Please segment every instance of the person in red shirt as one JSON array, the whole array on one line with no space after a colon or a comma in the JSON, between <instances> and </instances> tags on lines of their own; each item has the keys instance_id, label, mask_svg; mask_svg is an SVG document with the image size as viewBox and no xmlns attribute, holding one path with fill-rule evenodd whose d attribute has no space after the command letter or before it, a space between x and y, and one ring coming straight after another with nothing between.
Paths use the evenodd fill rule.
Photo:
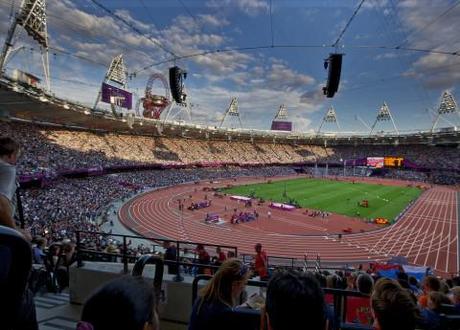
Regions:
<instances>
[{"instance_id":1,"label":"person in red shirt","mask_svg":"<svg viewBox=\"0 0 460 330\"><path fill-rule=\"evenodd\" d=\"M221 265L227 258L227 257L224 252L223 253L220 247L217 247L216 250L217 257L217 261L218 265Z\"/></svg>"},{"instance_id":2,"label":"person in red shirt","mask_svg":"<svg viewBox=\"0 0 460 330\"><path fill-rule=\"evenodd\" d=\"M261 279L267 278L268 276L268 265L266 252L262 250L262 245L258 242L255 246L256 255L255 258L255 269L256 275L259 275Z\"/></svg>"},{"instance_id":3,"label":"person in red shirt","mask_svg":"<svg viewBox=\"0 0 460 330\"><path fill-rule=\"evenodd\" d=\"M198 263L202 265L208 265L210 262L210 256L203 246L203 244L198 244L196 249L196 253L198 258ZM202 266L199 266L198 269L198 274L204 274L209 272L209 268L206 268Z\"/></svg>"}]
</instances>

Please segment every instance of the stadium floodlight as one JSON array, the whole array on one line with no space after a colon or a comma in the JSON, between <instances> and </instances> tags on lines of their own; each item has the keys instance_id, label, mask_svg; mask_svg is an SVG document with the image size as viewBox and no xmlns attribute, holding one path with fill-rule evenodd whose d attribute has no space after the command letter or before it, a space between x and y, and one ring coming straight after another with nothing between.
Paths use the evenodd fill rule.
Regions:
<instances>
[{"instance_id":1,"label":"stadium floodlight","mask_svg":"<svg viewBox=\"0 0 460 330\"><path fill-rule=\"evenodd\" d=\"M395 131L397 135L399 135L399 131L396 126L395 122L391 113L390 109L386 103L387 102L383 102L383 104L380 108L376 117L376 119L370 130L370 134L371 136L375 127L378 122L389 121L392 123L394 130Z\"/></svg>"},{"instance_id":2,"label":"stadium floodlight","mask_svg":"<svg viewBox=\"0 0 460 330\"><path fill-rule=\"evenodd\" d=\"M127 70L124 61L123 54L121 54L113 58L106 76L107 80L110 80L119 84L124 87L126 86L127 82Z\"/></svg>"},{"instance_id":3,"label":"stadium floodlight","mask_svg":"<svg viewBox=\"0 0 460 330\"><path fill-rule=\"evenodd\" d=\"M224 114L224 115L220 123L219 128L222 128L222 126L227 116L234 117L238 118L238 123L239 121L240 128L244 128L243 127L240 116L238 104L238 99L235 97L233 97L231 101L229 106Z\"/></svg>"},{"instance_id":4,"label":"stadium floodlight","mask_svg":"<svg viewBox=\"0 0 460 330\"><path fill-rule=\"evenodd\" d=\"M124 62L123 55L122 53L112 59L111 63L106 73L92 110L97 112L97 106L100 101L110 104L113 116L117 118L121 117L122 112L121 107L130 110L132 109L132 93L127 91L127 69ZM112 85L114 83L118 84L118 87Z\"/></svg>"},{"instance_id":5,"label":"stadium floodlight","mask_svg":"<svg viewBox=\"0 0 460 330\"><path fill-rule=\"evenodd\" d=\"M271 128L271 130L278 131L292 131L292 122L287 120L288 119L288 115L287 108L283 103L282 106L281 104L277 113L272 121Z\"/></svg>"},{"instance_id":6,"label":"stadium floodlight","mask_svg":"<svg viewBox=\"0 0 460 330\"><path fill-rule=\"evenodd\" d=\"M442 99L440 105L438 109L438 114L442 114L453 113L457 111L457 105L453 96L447 91L446 90L443 94Z\"/></svg>"},{"instance_id":7,"label":"stadium floodlight","mask_svg":"<svg viewBox=\"0 0 460 330\"><path fill-rule=\"evenodd\" d=\"M456 113L460 118L460 111L454 98L452 94L448 91L444 91L441 100L440 104L436 113L436 117L433 124L431 131L432 132L433 132L440 119L442 119L449 123L450 125L455 126L455 125L445 118L443 117Z\"/></svg>"},{"instance_id":8,"label":"stadium floodlight","mask_svg":"<svg viewBox=\"0 0 460 330\"><path fill-rule=\"evenodd\" d=\"M46 4L46 0L23 0L19 10L9 29L0 57L0 72L4 72L4 66L10 50L13 45L13 39L17 25L22 26L29 36L30 36L40 45L45 78L47 90L50 91L50 72L49 68L48 43L47 27Z\"/></svg>"},{"instance_id":9,"label":"stadium floodlight","mask_svg":"<svg viewBox=\"0 0 460 330\"><path fill-rule=\"evenodd\" d=\"M275 117L275 120L287 120L288 118L287 107L283 104L282 104L279 109Z\"/></svg>"},{"instance_id":10,"label":"stadium floodlight","mask_svg":"<svg viewBox=\"0 0 460 330\"><path fill-rule=\"evenodd\" d=\"M338 131L340 131L341 130L336 112L333 106L331 106L327 111L323 118L321 123L318 129L317 134L319 134L325 122L326 123L335 123L337 127Z\"/></svg>"}]
</instances>

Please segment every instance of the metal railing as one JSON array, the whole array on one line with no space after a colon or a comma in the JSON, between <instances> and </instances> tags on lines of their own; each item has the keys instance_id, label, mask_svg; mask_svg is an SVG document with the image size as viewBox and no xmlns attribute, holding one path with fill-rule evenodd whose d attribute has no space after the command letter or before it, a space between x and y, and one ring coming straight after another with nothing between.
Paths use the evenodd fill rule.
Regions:
<instances>
[{"instance_id":1,"label":"metal railing","mask_svg":"<svg viewBox=\"0 0 460 330\"><path fill-rule=\"evenodd\" d=\"M194 268L199 272L207 269L214 270L218 268L218 265L199 263L198 255L193 248L199 245L207 247L221 248L222 251L230 251L236 258L238 255L238 248L234 246L210 244L176 240L171 240L158 237L145 237L130 235L123 235L100 232L80 231L76 231L76 253L77 267L82 267L84 259L88 260L89 256L98 258L107 261L116 261L120 258L123 265L123 271L126 275L129 271L128 263L134 263L138 259L137 252L131 250L129 240L134 239L146 241L150 242L153 251L149 251L148 255L154 254L158 254L157 248L162 247L165 242L175 245L176 249L175 260L169 259L164 260L164 265L173 266L173 272L169 269L169 273L175 275L175 281L182 281L181 270L181 266ZM108 239L118 238L119 243L117 246L118 252L112 252L102 251L96 248L90 248L86 246L86 241L89 237L89 242L96 243L101 241L101 237ZM190 250L194 252L186 253Z\"/></svg>"}]
</instances>

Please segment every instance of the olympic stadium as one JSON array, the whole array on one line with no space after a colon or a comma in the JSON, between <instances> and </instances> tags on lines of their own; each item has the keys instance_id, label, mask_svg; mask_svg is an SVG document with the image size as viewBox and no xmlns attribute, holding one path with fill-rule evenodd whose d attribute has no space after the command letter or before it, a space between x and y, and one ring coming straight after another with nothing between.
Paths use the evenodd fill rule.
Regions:
<instances>
[{"instance_id":1,"label":"olympic stadium","mask_svg":"<svg viewBox=\"0 0 460 330\"><path fill-rule=\"evenodd\" d=\"M201 3L178 0L174 5L87 0L79 3L38 0L0 1L0 15L5 18L1 31L4 42L0 60L0 136L18 142L20 153L16 164L19 197L12 199L17 227L33 251L27 286L33 292L39 329L74 328L86 300L96 288L123 273L153 279L162 329L184 329L188 327L198 282L211 280L224 260L236 258L252 271L247 293L269 284L258 270L255 246L261 244L266 255L266 268L271 277L286 270L314 274L325 291L338 299L329 302L340 322L329 328L350 329L357 323L367 330L372 324L348 319L346 282L364 272L376 281L383 276L400 282L400 273L415 277L421 292L425 278L435 278L448 287L447 296L455 296L453 287L460 285L460 226L460 109L458 104L460 40L449 28L460 14L459 2L446 0L436 6L426 1L350 1L345 5L284 3L277 0L223 1L222 8L212 0ZM257 311L249 316L236 315L243 329L259 328L261 314ZM455 313L441 313L444 329L453 329L458 325ZM7 245L9 234L2 221L0 247ZM331 275L343 284L325 284Z\"/></svg>"}]
</instances>

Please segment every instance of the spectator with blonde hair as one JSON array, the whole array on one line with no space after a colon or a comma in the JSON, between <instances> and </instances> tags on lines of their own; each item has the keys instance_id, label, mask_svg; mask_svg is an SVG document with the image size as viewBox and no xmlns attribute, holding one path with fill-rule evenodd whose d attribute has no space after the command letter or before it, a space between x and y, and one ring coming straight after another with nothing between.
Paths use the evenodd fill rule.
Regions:
<instances>
[{"instance_id":1,"label":"spectator with blonde hair","mask_svg":"<svg viewBox=\"0 0 460 330\"><path fill-rule=\"evenodd\" d=\"M250 273L247 266L237 259L228 259L223 263L214 276L201 291L198 298L195 302L193 308L188 329L195 330L234 329L232 322L231 313L238 304L238 300L244 289Z\"/></svg>"}]
</instances>

